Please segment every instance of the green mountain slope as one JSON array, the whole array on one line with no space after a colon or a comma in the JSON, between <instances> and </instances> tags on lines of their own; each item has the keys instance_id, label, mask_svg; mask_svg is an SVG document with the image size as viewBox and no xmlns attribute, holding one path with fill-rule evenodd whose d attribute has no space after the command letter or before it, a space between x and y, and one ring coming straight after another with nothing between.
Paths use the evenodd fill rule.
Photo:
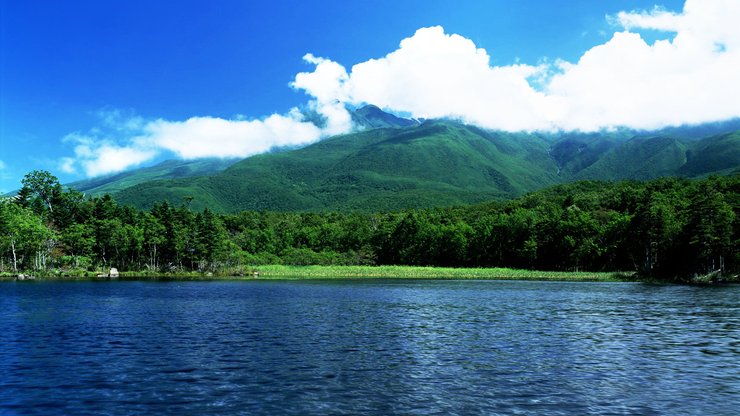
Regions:
<instances>
[{"instance_id":1,"label":"green mountain slope","mask_svg":"<svg viewBox=\"0 0 740 416\"><path fill-rule=\"evenodd\" d=\"M593 133L595 134L567 135L556 138L550 150L550 154L557 164L559 168L559 175L565 178L569 178L594 164L609 151L623 143L628 138L612 135Z\"/></svg>"},{"instance_id":2,"label":"green mountain slope","mask_svg":"<svg viewBox=\"0 0 740 416\"><path fill-rule=\"evenodd\" d=\"M208 206L219 211L256 210L316 210L333 209L378 210L463 204L510 197L558 182L557 166L548 153L549 143L536 136L524 134L493 133L452 122L430 121L419 126L400 128L375 129L353 134L334 137L299 150L251 157L216 175L172 181L156 181L135 186L115 195L121 202L145 207L164 199L178 204L184 197L194 196L193 208Z\"/></svg>"},{"instance_id":3,"label":"green mountain slope","mask_svg":"<svg viewBox=\"0 0 740 416\"><path fill-rule=\"evenodd\" d=\"M619 179L649 179L664 176L677 176L698 177L713 174L729 174L740 167L740 131L700 138L689 135L693 132L714 129L693 127L685 130L672 129L677 135L666 135L662 130L660 135L641 135L625 136L624 132L604 134L589 134L567 135L555 139L550 154L559 166L561 178L565 181L588 179L612 180Z\"/></svg>"},{"instance_id":4,"label":"green mountain slope","mask_svg":"<svg viewBox=\"0 0 740 416\"><path fill-rule=\"evenodd\" d=\"M352 119L354 124L366 129L394 127L407 127L421 124L418 121L409 119L401 118L389 113L386 113L376 106L372 105L367 105L353 112L352 113Z\"/></svg>"},{"instance_id":5,"label":"green mountain slope","mask_svg":"<svg viewBox=\"0 0 740 416\"><path fill-rule=\"evenodd\" d=\"M173 179L214 174L224 170L235 163L239 159L202 159L193 161L170 160L164 161L156 165L111 175L74 182L66 185L89 195L102 195L107 193L112 194L137 184L158 179Z\"/></svg>"},{"instance_id":6,"label":"green mountain slope","mask_svg":"<svg viewBox=\"0 0 740 416\"><path fill-rule=\"evenodd\" d=\"M222 171L241 159L217 159L213 158L187 161L177 160L168 160L152 166L134 169L121 173L83 180L67 184L69 186L90 195L102 195L107 193L112 194L137 184L159 179L177 179L198 176L208 176ZM384 112L376 106L368 105L351 112L353 123L361 129L369 129L393 127L405 127L418 125L419 121L403 118ZM272 153L294 150L290 148L275 149ZM316 121L319 125L322 121L319 116L313 115L317 117Z\"/></svg>"},{"instance_id":7,"label":"green mountain slope","mask_svg":"<svg viewBox=\"0 0 740 416\"><path fill-rule=\"evenodd\" d=\"M699 139L690 139L647 135L625 138L625 133L554 136L493 132L448 121L429 121L406 127L380 128L334 137L298 150L255 156L239 162L222 172L210 176L145 182L118 192L115 197L123 203L147 208L163 199L176 204L193 197L192 208L230 212L242 210L363 210L367 211L466 204L495 199L506 199L553 184L582 179L646 179L664 176L704 176L714 173L730 173L740 167L740 132Z\"/></svg>"},{"instance_id":8,"label":"green mountain slope","mask_svg":"<svg viewBox=\"0 0 740 416\"><path fill-rule=\"evenodd\" d=\"M229 167L203 168L201 173L175 175L173 170L135 171L132 178L122 174L108 184L98 184L97 190L117 191L114 195L120 202L141 207L149 207L164 200L177 204L189 199L194 209L209 208L216 211L231 212L242 210L317 211L324 210L357 210L370 211L455 205L510 198L550 185L584 179L616 180L621 179L647 179L665 176L683 176L694 177L737 172L740 168L740 130L728 133L724 129L735 126L736 122L668 129L652 133L621 130L612 132L543 134L493 132L451 121L429 120L422 123L388 114L372 105L353 112L353 122L365 130L327 139L304 148L254 156L235 163ZM708 131L714 134L708 137L700 136Z\"/></svg>"},{"instance_id":9,"label":"green mountain slope","mask_svg":"<svg viewBox=\"0 0 740 416\"><path fill-rule=\"evenodd\" d=\"M686 163L686 157L687 145L674 138L668 137L650 137L646 138L638 137L615 146L603 154L599 159L589 166L573 175L573 179L599 179L603 180L624 179L637 179L641 180L664 176L675 175L680 167Z\"/></svg>"},{"instance_id":10,"label":"green mountain slope","mask_svg":"<svg viewBox=\"0 0 740 416\"><path fill-rule=\"evenodd\" d=\"M704 176L715 173L726 174L730 174L737 171L740 167L740 130L736 132L710 137L693 144L687 154L687 163L678 170L680 174L688 176Z\"/></svg>"}]
</instances>

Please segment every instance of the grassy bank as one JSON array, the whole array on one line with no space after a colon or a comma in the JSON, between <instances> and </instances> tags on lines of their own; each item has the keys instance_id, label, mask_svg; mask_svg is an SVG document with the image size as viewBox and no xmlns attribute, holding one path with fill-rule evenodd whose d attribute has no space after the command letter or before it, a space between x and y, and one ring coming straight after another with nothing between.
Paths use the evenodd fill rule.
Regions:
<instances>
[{"instance_id":1,"label":"grassy bank","mask_svg":"<svg viewBox=\"0 0 740 416\"><path fill-rule=\"evenodd\" d=\"M165 273L146 271L121 271L120 278L125 279L162 280L167 279L194 280L231 279L288 280L313 279L358 279L365 278L378 279L382 278L397 279L444 279L499 280L544 280L567 281L596 281L607 282L636 280L632 273L594 272L564 272L542 271L501 268L455 268L396 266L296 266L271 265L235 270L223 270L216 273L183 272ZM95 280L100 272L86 272L82 273L53 273L45 275L37 275L37 279L52 280ZM0 275L1 280L14 280L10 274ZM255 277L253 272L257 272L259 277Z\"/></svg>"},{"instance_id":2,"label":"grassy bank","mask_svg":"<svg viewBox=\"0 0 740 416\"><path fill-rule=\"evenodd\" d=\"M622 273L592 272L563 272L541 271L501 268L454 268L399 266L295 266L271 265L256 268L260 279L331 279L354 278L388 278L411 279L463 279L484 280L488 279L503 280L550 280L573 281L619 281L632 280L632 274Z\"/></svg>"}]
</instances>

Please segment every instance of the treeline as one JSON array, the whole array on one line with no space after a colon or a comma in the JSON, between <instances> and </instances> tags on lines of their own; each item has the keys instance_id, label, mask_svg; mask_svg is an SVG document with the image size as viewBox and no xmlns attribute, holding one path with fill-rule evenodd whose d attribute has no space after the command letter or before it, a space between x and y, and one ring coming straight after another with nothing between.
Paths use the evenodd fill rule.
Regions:
<instances>
[{"instance_id":1,"label":"treeline","mask_svg":"<svg viewBox=\"0 0 740 416\"><path fill-rule=\"evenodd\" d=\"M110 196L86 198L76 190L63 188L49 172L35 171L25 176L19 196L0 203L0 271L71 272L116 267L120 270L176 272L181 271L243 272L262 264L321 265L414 265L468 267L508 267L545 270L602 271L636 271L644 276L678 280L722 270L725 277L736 276L740 265L738 250L740 219L740 176L689 180L673 178L641 182L612 183L587 181L553 187L510 201L455 208L401 211L389 213L312 213L250 212L221 215L210 211L192 212L186 199L179 207L161 203L148 212L117 204Z\"/></svg>"}]
</instances>

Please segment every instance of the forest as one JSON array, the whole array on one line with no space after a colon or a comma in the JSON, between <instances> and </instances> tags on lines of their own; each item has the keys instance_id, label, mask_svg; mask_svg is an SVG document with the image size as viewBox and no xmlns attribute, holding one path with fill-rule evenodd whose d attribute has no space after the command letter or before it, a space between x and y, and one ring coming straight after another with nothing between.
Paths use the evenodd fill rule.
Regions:
<instances>
[{"instance_id":1,"label":"forest","mask_svg":"<svg viewBox=\"0 0 740 416\"><path fill-rule=\"evenodd\" d=\"M88 198L76 190L62 186L56 177L45 171L33 171L24 177L19 195L0 201L0 273L11 274L23 272L49 276L79 276L113 267L126 271L174 273L189 272L240 274L264 264L307 265L412 265L458 267L507 267L536 270L571 271L635 271L640 277L686 282L694 276L720 271L726 280L738 280L740 225L740 176L716 176L703 179L666 178L647 181L584 181L550 187L512 200L457 207L370 213L354 212L265 212L247 211L234 214L217 214L207 209L197 211L190 208L193 197L184 198L181 204L158 203L149 211L121 205L109 196Z\"/></svg>"}]
</instances>

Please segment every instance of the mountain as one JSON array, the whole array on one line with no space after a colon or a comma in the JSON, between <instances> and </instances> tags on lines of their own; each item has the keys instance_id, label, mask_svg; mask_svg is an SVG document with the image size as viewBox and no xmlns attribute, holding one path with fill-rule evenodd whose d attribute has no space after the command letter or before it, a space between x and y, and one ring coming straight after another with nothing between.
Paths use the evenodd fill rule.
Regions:
<instances>
[{"instance_id":1,"label":"mountain","mask_svg":"<svg viewBox=\"0 0 740 416\"><path fill-rule=\"evenodd\" d=\"M306 147L251 157L220 168L204 169L202 174L174 176L174 170L158 169L160 179L152 178L146 170L134 171L130 176L118 175L108 185L119 202L145 208L164 200L178 205L192 198L192 209L209 208L216 211L265 210L294 211L349 210L371 211L456 205L511 198L549 185L585 179L646 179L664 176L700 177L715 174L730 174L740 169L740 129L728 133L725 129L737 127L733 124L666 129L654 132L619 131L592 133L509 133L487 130L449 120L414 120L401 118L384 112L377 107L370 106L354 111L353 121L363 129L359 132L332 137ZM709 136L700 136L708 132L717 133Z\"/></svg>"},{"instance_id":2,"label":"mountain","mask_svg":"<svg viewBox=\"0 0 740 416\"><path fill-rule=\"evenodd\" d=\"M143 182L159 179L166 179L183 178L195 176L210 175L224 170L238 161L240 159L201 159L188 161L176 160L168 160L152 166L137 169L112 175L83 180L67 184L67 186L74 188L89 195L102 195L106 193L111 194Z\"/></svg>"},{"instance_id":3,"label":"mountain","mask_svg":"<svg viewBox=\"0 0 740 416\"><path fill-rule=\"evenodd\" d=\"M351 113L353 123L363 129L383 128L392 127L406 127L420 125L419 121L412 119L401 118L389 113L383 111L375 105L368 105L356 110Z\"/></svg>"},{"instance_id":4,"label":"mountain","mask_svg":"<svg viewBox=\"0 0 740 416\"><path fill-rule=\"evenodd\" d=\"M719 122L704 123L697 125L685 125L673 127L668 127L655 131L633 131L633 136L660 135L675 137L681 139L699 139L734 132L740 130L740 119L737 118Z\"/></svg>"},{"instance_id":5,"label":"mountain","mask_svg":"<svg viewBox=\"0 0 740 416\"><path fill-rule=\"evenodd\" d=\"M687 160L685 164L678 169L679 174L687 176L706 176L710 174L727 174L736 173L740 167L740 131L710 137L697 143L687 153Z\"/></svg>"},{"instance_id":6,"label":"mountain","mask_svg":"<svg viewBox=\"0 0 740 416\"><path fill-rule=\"evenodd\" d=\"M564 137L553 144L551 154L560 168L560 175L564 182L587 179L597 179L604 180L627 179L645 180L663 176L703 177L713 174L729 174L740 168L740 131L697 139L662 135L651 136L649 135L637 136L627 139L617 136L596 134Z\"/></svg>"},{"instance_id":7,"label":"mountain","mask_svg":"<svg viewBox=\"0 0 740 416\"><path fill-rule=\"evenodd\" d=\"M419 125L391 128L378 128L331 138L298 150L255 156L236 163L224 171L211 176L148 182L120 191L115 198L124 203L146 208L164 199L179 205L186 197L194 197L193 208L232 212L242 210L363 210L367 211L466 204L495 199L506 199L550 185L584 179L645 179L668 175L705 176L714 173L729 173L740 166L740 132L701 139L680 139L663 136L648 136L626 139L620 134L569 135L555 138L533 134L493 132L449 121L427 121Z\"/></svg>"},{"instance_id":8,"label":"mountain","mask_svg":"<svg viewBox=\"0 0 740 416\"><path fill-rule=\"evenodd\" d=\"M120 192L115 196L120 202L146 207L164 199L178 204L186 197L194 196L193 208L207 207L220 211L257 210L316 210L337 209L366 210L455 205L506 198L559 182L556 164L549 155L549 143L538 136L526 134L492 133L475 127L447 121L428 121L416 126L372 129L352 134L333 137L304 148L288 152L255 156L237 163L221 173L205 177L143 183Z\"/></svg>"},{"instance_id":9,"label":"mountain","mask_svg":"<svg viewBox=\"0 0 740 416\"><path fill-rule=\"evenodd\" d=\"M609 180L617 178L623 178L643 180L657 177L674 175L687 161L686 155L689 145L673 137L658 136L645 138L640 137L629 140L611 149L591 165L574 174L574 179L596 179Z\"/></svg>"},{"instance_id":10,"label":"mountain","mask_svg":"<svg viewBox=\"0 0 740 416\"><path fill-rule=\"evenodd\" d=\"M167 160L155 165L136 169L112 175L108 175L74 182L66 185L90 195L102 195L107 193L112 194L140 183L158 179L174 179L198 176L205 176L214 174L224 170L241 159L204 159L187 161L177 160ZM379 128L414 126L420 124L417 120L402 118L383 111L376 106L368 105L351 112L351 116L354 124L363 130ZM270 153L284 152L295 149L287 148L275 149ZM316 115L316 123L321 123L320 117Z\"/></svg>"}]
</instances>

